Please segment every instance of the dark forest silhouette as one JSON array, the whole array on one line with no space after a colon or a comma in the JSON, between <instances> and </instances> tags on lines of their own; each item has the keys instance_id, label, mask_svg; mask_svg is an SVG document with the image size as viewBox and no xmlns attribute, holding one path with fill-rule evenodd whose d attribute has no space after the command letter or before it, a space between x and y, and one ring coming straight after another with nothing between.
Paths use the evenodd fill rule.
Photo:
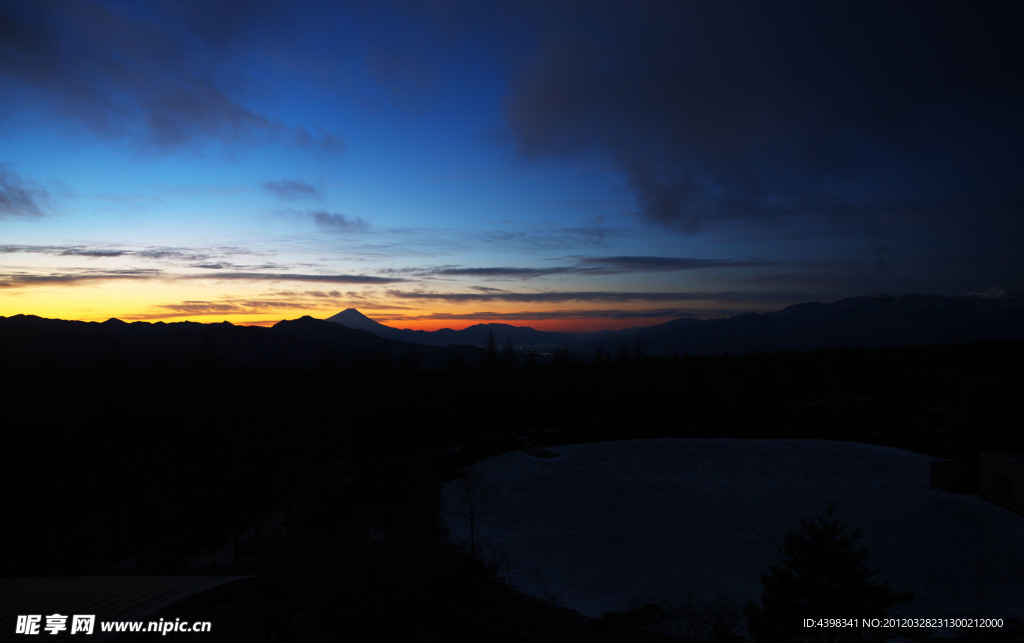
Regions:
<instances>
[{"instance_id":1,"label":"dark forest silhouette","mask_svg":"<svg viewBox=\"0 0 1024 643\"><path fill-rule=\"evenodd\" d=\"M277 602L278 628L286 641L326 632L368 640L406 637L445 640L525 640L538 632L550 640L664 640L650 628L586 619L505 588L477 559L446 544L438 516L440 483L474 460L524 446L649 437L801 437L864 441L969 461L981 451L1024 451L1014 405L1024 382L1024 341L990 341L877 349L851 348L710 355L653 355L642 342L586 351L570 345L549 353L519 350L495 331L483 347L402 344L306 317L267 329L217 324L87 324L23 317L0 319L0 368L8 423L4 502L9 519L0 534L0 568L6 576L227 573L280 575L296 580ZM265 518L276 507L284 517L276 532Z\"/></svg>"}]
</instances>

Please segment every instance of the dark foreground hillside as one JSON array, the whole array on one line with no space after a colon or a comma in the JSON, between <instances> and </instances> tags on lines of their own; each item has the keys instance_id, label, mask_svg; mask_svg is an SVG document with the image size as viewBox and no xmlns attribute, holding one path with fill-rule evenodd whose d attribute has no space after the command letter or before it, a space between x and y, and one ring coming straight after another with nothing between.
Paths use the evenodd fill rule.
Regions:
<instances>
[{"instance_id":1,"label":"dark foreground hillside","mask_svg":"<svg viewBox=\"0 0 1024 643\"><path fill-rule=\"evenodd\" d=\"M273 621L284 640L641 640L654 637L625 623L585 619L505 589L480 563L446 545L438 519L439 483L468 461L522 445L664 436L817 437L880 443L953 458L971 458L979 451L1024 451L1015 402L1024 382L1024 342L1000 342L872 350L837 349L738 356L653 358L563 353L548 357L485 351L450 352L444 366L427 369L374 350L299 362L232 363L212 332L187 360L140 360L127 341L73 363L6 351L0 362L7 431L2 499L9 519L0 534L0 568L6 576L138 574L271 574L292 580L273 605Z\"/></svg>"}]
</instances>

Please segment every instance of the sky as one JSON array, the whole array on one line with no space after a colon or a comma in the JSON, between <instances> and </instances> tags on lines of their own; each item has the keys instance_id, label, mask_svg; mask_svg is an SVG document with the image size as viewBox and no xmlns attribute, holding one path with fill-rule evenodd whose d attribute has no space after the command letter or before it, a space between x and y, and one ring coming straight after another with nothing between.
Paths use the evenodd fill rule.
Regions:
<instances>
[{"instance_id":1,"label":"sky","mask_svg":"<svg viewBox=\"0 0 1024 643\"><path fill-rule=\"evenodd\" d=\"M682 317L713 318L874 293L930 293L951 296L995 288L1024 292L1023 56L1024 4L1013 2L604 2L346 2L0 0L0 313L83 320L196 321L265 325L306 315L323 318L350 307L394 327L428 329L499 321L551 330L621 329Z\"/></svg>"}]
</instances>

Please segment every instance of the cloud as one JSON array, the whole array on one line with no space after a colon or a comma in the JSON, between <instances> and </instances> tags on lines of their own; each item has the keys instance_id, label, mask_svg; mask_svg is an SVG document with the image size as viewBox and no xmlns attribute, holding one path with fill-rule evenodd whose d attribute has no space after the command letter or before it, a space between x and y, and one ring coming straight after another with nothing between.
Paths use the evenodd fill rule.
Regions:
<instances>
[{"instance_id":1,"label":"cloud","mask_svg":"<svg viewBox=\"0 0 1024 643\"><path fill-rule=\"evenodd\" d=\"M1024 97L1016 62L1021 52L1019 7L1006 4L969 7L953 2L932 2L924 12L915 5L836 3L763 4L731 1L710 3L666 2L637 4L595 0L584 15L571 3L552 5L536 16L538 46L511 82L504 106L507 132L519 155L530 160L602 157L610 163L634 196L638 218L664 228L688 232L727 220L752 218L779 222L794 214L813 215L877 203L944 202L952 196L1021 203L1016 157L1024 136L1018 120Z\"/></svg>"},{"instance_id":2,"label":"cloud","mask_svg":"<svg viewBox=\"0 0 1024 643\"><path fill-rule=\"evenodd\" d=\"M43 216L49 196L48 191L34 182L20 177L0 163L0 218L10 217Z\"/></svg>"},{"instance_id":3,"label":"cloud","mask_svg":"<svg viewBox=\"0 0 1024 643\"><path fill-rule=\"evenodd\" d=\"M20 253L51 254L57 256L80 256L98 258L118 257L137 254L133 251L113 248L89 248L81 246L46 246L24 245L5 245L0 247L0 253L7 254Z\"/></svg>"},{"instance_id":4,"label":"cloud","mask_svg":"<svg viewBox=\"0 0 1024 643\"><path fill-rule=\"evenodd\" d=\"M317 211L310 214L317 225L324 229L341 232L364 232L368 230L368 224L360 218L351 218L341 214L331 213L324 211Z\"/></svg>"},{"instance_id":5,"label":"cloud","mask_svg":"<svg viewBox=\"0 0 1024 643\"><path fill-rule=\"evenodd\" d=\"M756 261L741 261L725 259L703 259L686 257L634 256L612 256L608 257L575 257L572 264L542 268L497 266L493 267L472 267L453 265L405 270L389 270L395 273L406 273L419 276L470 277L497 279L523 280L563 274L596 275L631 273L664 272L723 268L752 267L774 265L774 262Z\"/></svg>"},{"instance_id":6,"label":"cloud","mask_svg":"<svg viewBox=\"0 0 1024 643\"><path fill-rule=\"evenodd\" d=\"M108 250L98 249L91 249L69 248L57 253L61 256L109 257L120 257L130 253L128 251L112 249Z\"/></svg>"},{"instance_id":7,"label":"cloud","mask_svg":"<svg viewBox=\"0 0 1024 643\"><path fill-rule=\"evenodd\" d=\"M78 256L96 259L125 257L129 256L140 257L150 260L173 262L206 262L221 256L258 255L262 254L247 249L234 247L214 247L202 249L181 248L157 246L140 249L134 249L110 247L95 247L76 245L53 245L49 246L33 245L12 245L0 245L0 254L23 253L48 254L59 256ZM215 264L191 264L197 267L209 267ZM233 267L233 264L220 262L221 267ZM277 266L265 263L264 268L272 268Z\"/></svg>"},{"instance_id":8,"label":"cloud","mask_svg":"<svg viewBox=\"0 0 1024 643\"><path fill-rule=\"evenodd\" d=\"M431 301L443 301L451 303L458 303L484 301L498 301L528 303L533 302L561 303L570 301L615 302L638 301L676 301L742 298L756 300L764 297L764 293L747 293L665 292L588 291L498 292L446 293L431 291L409 291L389 290L387 295L400 299Z\"/></svg>"},{"instance_id":9,"label":"cloud","mask_svg":"<svg viewBox=\"0 0 1024 643\"><path fill-rule=\"evenodd\" d=\"M271 181L263 182L262 187L268 192L279 198L287 200L294 200L309 199L320 200L321 196L318 190L310 184L301 181L284 179L284 180Z\"/></svg>"},{"instance_id":10,"label":"cloud","mask_svg":"<svg viewBox=\"0 0 1024 643\"><path fill-rule=\"evenodd\" d=\"M568 267L542 268L496 267L442 267L426 271L429 274L443 276L460 276L519 279L528 279L543 276L568 272L572 269Z\"/></svg>"},{"instance_id":11,"label":"cloud","mask_svg":"<svg viewBox=\"0 0 1024 643\"><path fill-rule=\"evenodd\" d=\"M266 299L250 300L204 301L186 301L170 304L162 304L157 307L177 314L197 315L250 314L260 314L276 310L301 310L308 307L308 302Z\"/></svg>"},{"instance_id":12,"label":"cloud","mask_svg":"<svg viewBox=\"0 0 1024 643\"><path fill-rule=\"evenodd\" d=\"M250 281L282 281L371 285L385 285L405 282L405 279L349 274L311 274L241 271L224 272L224 268L236 268L230 264L210 263L191 266L212 271L201 273L175 273L157 269L134 268L101 270L93 269L81 269L45 274L22 272L0 273L0 288L14 288L32 285L55 284L72 285L85 282L125 279L205 280ZM0 246L0 252L25 251L16 246ZM82 255L92 257L97 255L85 251L62 254ZM56 249L46 248L52 253ZM120 255L98 255L103 257Z\"/></svg>"},{"instance_id":13,"label":"cloud","mask_svg":"<svg viewBox=\"0 0 1024 643\"><path fill-rule=\"evenodd\" d=\"M216 300L190 300L156 305L157 312L145 312L121 315L122 320L154 320L185 316L190 317L207 316L275 314L279 311L302 311L322 304L323 302L303 298L303 294L314 298L318 293L270 293L258 298L246 298L226 296Z\"/></svg>"},{"instance_id":14,"label":"cloud","mask_svg":"<svg viewBox=\"0 0 1024 643\"><path fill-rule=\"evenodd\" d=\"M229 280L262 281L289 281L339 283L364 284L389 284L402 282L407 280L394 278L389 278L361 275L332 275L251 272L234 272L226 273L218 272L216 273L184 276L185 279L206 279Z\"/></svg>"},{"instance_id":15,"label":"cloud","mask_svg":"<svg viewBox=\"0 0 1024 643\"><path fill-rule=\"evenodd\" d=\"M584 257L579 260L579 270L597 272L605 274L641 272L664 272L721 268L764 266L767 262L742 261L719 259L703 259L687 257L629 256L614 256L610 257Z\"/></svg>"},{"instance_id":16,"label":"cloud","mask_svg":"<svg viewBox=\"0 0 1024 643\"><path fill-rule=\"evenodd\" d=\"M607 246L605 231L597 221L591 225L574 227L562 226L521 230L509 230L489 231L478 235L480 241L497 245L507 248L513 246L528 251L561 249L583 247Z\"/></svg>"},{"instance_id":17,"label":"cloud","mask_svg":"<svg viewBox=\"0 0 1024 643\"><path fill-rule=\"evenodd\" d=\"M19 272L0 274L0 289L9 288L20 288L28 286L55 285L76 285L99 281L150 279L165 276L160 270L150 269L125 269L121 270L95 271L83 271L62 273L34 274Z\"/></svg>"},{"instance_id":18,"label":"cloud","mask_svg":"<svg viewBox=\"0 0 1024 643\"><path fill-rule=\"evenodd\" d=\"M226 146L254 144L274 140L305 148L317 155L339 154L345 148L337 135L286 124L275 115L249 107L247 67L238 62L250 54L255 32L275 23L276 4L256 2L229 9L219 3L157 3L113 5L85 0L68 4L47 2L7 3L0 11L0 79L10 91L8 104L0 109L0 117L31 108L80 124L101 137L126 142L138 148L161 152L197 146L214 141Z\"/></svg>"}]
</instances>

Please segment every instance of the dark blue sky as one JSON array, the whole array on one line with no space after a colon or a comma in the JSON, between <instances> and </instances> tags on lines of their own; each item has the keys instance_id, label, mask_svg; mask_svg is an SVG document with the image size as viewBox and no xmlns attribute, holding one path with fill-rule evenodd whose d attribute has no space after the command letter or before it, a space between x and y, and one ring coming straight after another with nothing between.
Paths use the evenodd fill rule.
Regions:
<instances>
[{"instance_id":1,"label":"dark blue sky","mask_svg":"<svg viewBox=\"0 0 1024 643\"><path fill-rule=\"evenodd\" d=\"M1021 48L1024 20L1020 3L622 2L58 2L0 0L0 313L85 319L191 319L264 322L355 307L392 326L432 328L498 320L549 328L624 327L685 315L718 316L876 292L958 294L997 287L1024 291Z\"/></svg>"}]
</instances>

